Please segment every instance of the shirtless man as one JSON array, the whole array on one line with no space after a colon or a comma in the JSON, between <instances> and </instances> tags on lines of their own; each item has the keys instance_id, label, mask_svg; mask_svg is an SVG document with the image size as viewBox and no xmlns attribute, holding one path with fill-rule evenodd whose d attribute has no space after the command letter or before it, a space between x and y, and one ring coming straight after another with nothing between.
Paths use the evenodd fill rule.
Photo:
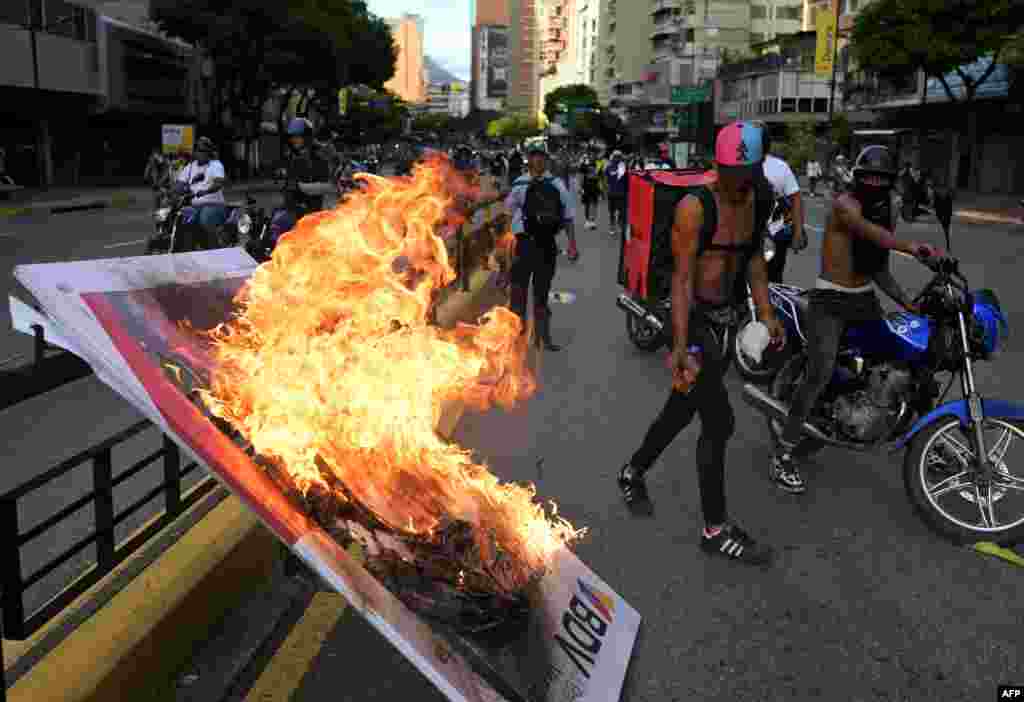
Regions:
<instances>
[{"instance_id":1,"label":"shirtless man","mask_svg":"<svg viewBox=\"0 0 1024 702\"><path fill-rule=\"evenodd\" d=\"M756 541L727 519L724 490L724 456L727 443L736 422L723 379L728 366L723 334L732 323L732 296L739 276L747 274L760 319L768 328L776 346L784 342L784 330L769 303L767 273L761 238L771 205L772 189L763 176L762 130L748 122L732 122L721 131L716 141L716 183L682 199L676 209L672 232L674 267L671 296L674 346L671 358L673 384L668 401L648 431L642 445L619 473L618 483L629 509L649 513L651 506L643 475L697 413L702 423L696 454L702 510L705 526L701 540L701 550L745 563L765 564L771 561L772 550Z\"/></svg>"},{"instance_id":2,"label":"shirtless man","mask_svg":"<svg viewBox=\"0 0 1024 702\"><path fill-rule=\"evenodd\" d=\"M771 477L778 487L790 493L804 493L805 485L794 460L794 451L802 437L801 428L832 377L840 340L847 324L878 319L883 313L875 292L875 286L910 312L918 312L889 269L889 251L903 252L922 260L943 254L940 249L920 242L905 242L895 238L891 205L891 192L897 177L897 161L885 146L873 145L863 149L853 167L853 190L836 197L827 221L821 257L821 273L811 293L806 325L808 362L804 380L794 393L788 419L770 468Z\"/></svg>"}]
</instances>

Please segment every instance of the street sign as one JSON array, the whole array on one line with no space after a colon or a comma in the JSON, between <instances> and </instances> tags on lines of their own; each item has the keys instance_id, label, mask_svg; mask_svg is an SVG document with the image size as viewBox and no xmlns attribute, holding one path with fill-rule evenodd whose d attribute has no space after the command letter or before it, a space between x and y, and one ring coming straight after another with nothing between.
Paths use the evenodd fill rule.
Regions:
<instances>
[{"instance_id":1,"label":"street sign","mask_svg":"<svg viewBox=\"0 0 1024 702\"><path fill-rule=\"evenodd\" d=\"M190 125L176 125L166 124L162 126L162 151L166 154L173 154L185 152L191 153L193 147L194 137L194 126Z\"/></svg>"},{"instance_id":2,"label":"street sign","mask_svg":"<svg viewBox=\"0 0 1024 702\"><path fill-rule=\"evenodd\" d=\"M686 87L676 86L672 88L671 97L672 104L688 104L703 103L710 99L710 87Z\"/></svg>"}]
</instances>

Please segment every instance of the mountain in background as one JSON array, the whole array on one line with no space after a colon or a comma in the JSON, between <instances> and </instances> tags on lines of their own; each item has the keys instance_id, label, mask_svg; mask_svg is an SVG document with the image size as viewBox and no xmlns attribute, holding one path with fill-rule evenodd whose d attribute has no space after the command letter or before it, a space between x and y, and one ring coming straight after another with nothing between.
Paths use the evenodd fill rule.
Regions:
<instances>
[{"instance_id":1,"label":"mountain in background","mask_svg":"<svg viewBox=\"0 0 1024 702\"><path fill-rule=\"evenodd\" d=\"M424 66L428 83L441 84L456 82L466 82L440 66L435 60L425 54L424 59Z\"/></svg>"}]
</instances>

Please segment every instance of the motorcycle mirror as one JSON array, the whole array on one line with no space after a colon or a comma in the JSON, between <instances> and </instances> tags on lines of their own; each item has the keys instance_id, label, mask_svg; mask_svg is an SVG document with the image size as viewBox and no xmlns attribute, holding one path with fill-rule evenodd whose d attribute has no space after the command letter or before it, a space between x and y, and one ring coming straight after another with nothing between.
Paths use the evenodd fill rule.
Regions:
<instances>
[{"instance_id":1,"label":"motorcycle mirror","mask_svg":"<svg viewBox=\"0 0 1024 702\"><path fill-rule=\"evenodd\" d=\"M947 251L951 253L951 234L950 230L952 217L952 208L953 200L952 191L946 188L940 188L936 187L934 190L934 201L935 213L938 220L943 228L945 234Z\"/></svg>"}]
</instances>

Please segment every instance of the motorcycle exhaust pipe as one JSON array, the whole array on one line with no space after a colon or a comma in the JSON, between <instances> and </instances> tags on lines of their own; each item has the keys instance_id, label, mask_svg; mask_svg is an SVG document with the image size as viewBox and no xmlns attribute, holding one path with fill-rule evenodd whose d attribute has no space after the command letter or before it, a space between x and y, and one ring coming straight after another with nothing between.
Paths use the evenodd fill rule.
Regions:
<instances>
[{"instance_id":1,"label":"motorcycle exhaust pipe","mask_svg":"<svg viewBox=\"0 0 1024 702\"><path fill-rule=\"evenodd\" d=\"M788 408L778 400L768 395L755 385L745 384L743 390L743 399L753 408L784 424L788 421ZM801 427L804 435L830 445L838 443L824 434L815 427L805 421Z\"/></svg>"},{"instance_id":2,"label":"motorcycle exhaust pipe","mask_svg":"<svg viewBox=\"0 0 1024 702\"><path fill-rule=\"evenodd\" d=\"M664 331L664 323L657 317L644 308L641 304L636 301L628 294L622 293L617 298L616 304L620 309L641 319L653 327L659 332Z\"/></svg>"}]
</instances>

